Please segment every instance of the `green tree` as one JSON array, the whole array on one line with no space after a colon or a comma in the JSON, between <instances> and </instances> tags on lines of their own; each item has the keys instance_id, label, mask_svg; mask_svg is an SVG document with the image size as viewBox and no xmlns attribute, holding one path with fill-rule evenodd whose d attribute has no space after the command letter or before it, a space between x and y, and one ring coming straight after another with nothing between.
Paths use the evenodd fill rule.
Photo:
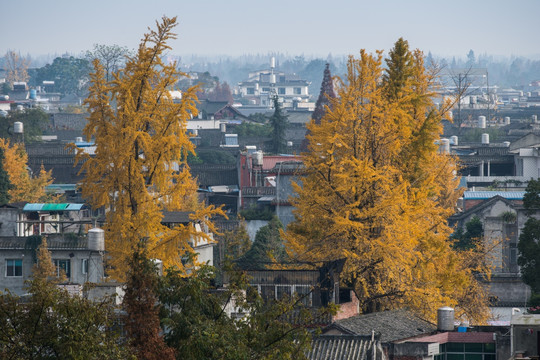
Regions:
<instances>
[{"instance_id":1,"label":"green tree","mask_svg":"<svg viewBox=\"0 0 540 360\"><path fill-rule=\"evenodd\" d=\"M0 294L0 357L6 359L129 359L129 352L120 343L119 333L115 330L113 322L116 316L112 302L108 300L96 303L77 296L72 296L56 286L58 280L55 276L55 268L51 261L45 240L38 250L38 262L33 271L34 277L28 284L28 294L24 300L8 292Z\"/></svg>"},{"instance_id":2,"label":"green tree","mask_svg":"<svg viewBox=\"0 0 540 360\"><path fill-rule=\"evenodd\" d=\"M465 224L465 231L461 228L457 229L455 233L452 236L452 238L455 242L453 246L457 249L466 250L474 249L478 247L479 243L481 243L483 238L483 225L479 217L475 216Z\"/></svg>"},{"instance_id":3,"label":"green tree","mask_svg":"<svg viewBox=\"0 0 540 360\"><path fill-rule=\"evenodd\" d=\"M225 231L220 238L224 245L224 256L225 260L234 260L239 258L247 252L251 246L251 242L246 227L245 221L241 221L239 225L236 229L229 231Z\"/></svg>"},{"instance_id":4,"label":"green tree","mask_svg":"<svg viewBox=\"0 0 540 360\"><path fill-rule=\"evenodd\" d=\"M525 194L523 198L523 204L526 210L527 214L529 216L537 212L540 208L540 180L534 179L530 179L527 185Z\"/></svg>"},{"instance_id":5,"label":"green tree","mask_svg":"<svg viewBox=\"0 0 540 360\"><path fill-rule=\"evenodd\" d=\"M13 126L14 122L22 122L24 127L24 139L25 143L28 143L36 141L40 141L43 130L47 128L50 123L48 114L40 108L31 108L29 109L11 111L8 116L0 119L0 137L7 139L12 136Z\"/></svg>"},{"instance_id":6,"label":"green tree","mask_svg":"<svg viewBox=\"0 0 540 360\"><path fill-rule=\"evenodd\" d=\"M531 179L528 183L523 200L523 204L529 217L525 223L520 235L518 243L518 248L519 252L518 263L520 266L521 276L524 282L532 288L533 295L540 293L540 277L537 275L540 274L540 221L531 216L537 213L540 208L540 180Z\"/></svg>"},{"instance_id":7,"label":"green tree","mask_svg":"<svg viewBox=\"0 0 540 360\"><path fill-rule=\"evenodd\" d=\"M272 128L272 146L273 152L277 154L285 152L286 148L285 139L285 132L287 128L288 124L287 116L283 114L283 112L277 96L273 97L274 111L273 116L269 118L269 123Z\"/></svg>"},{"instance_id":8,"label":"green tree","mask_svg":"<svg viewBox=\"0 0 540 360\"><path fill-rule=\"evenodd\" d=\"M262 124L256 123L244 122L239 125L235 127L236 133L240 136L248 136L265 137L269 137L273 136L273 131L272 127L268 124Z\"/></svg>"},{"instance_id":9,"label":"green tree","mask_svg":"<svg viewBox=\"0 0 540 360\"><path fill-rule=\"evenodd\" d=\"M0 147L0 205L8 204L10 200L10 196L9 192L13 186L10 181L9 176L7 172L4 167L5 159L4 154L4 150Z\"/></svg>"},{"instance_id":10,"label":"green tree","mask_svg":"<svg viewBox=\"0 0 540 360\"><path fill-rule=\"evenodd\" d=\"M389 52L389 56L386 61L387 65L387 69L385 74L383 74L383 80L385 83L385 88L387 92L387 96L391 99L396 100L404 96L403 91L409 88L408 85L413 76L414 68L414 59L413 55L409 49L409 45L407 41L400 37L395 44L393 49Z\"/></svg>"},{"instance_id":11,"label":"green tree","mask_svg":"<svg viewBox=\"0 0 540 360\"><path fill-rule=\"evenodd\" d=\"M272 264L280 263L287 259L287 257L283 241L281 238L281 232L283 226L277 217L273 216L269 223L259 229L255 237L255 239L251 247L238 261L239 264L244 267L249 267L264 268Z\"/></svg>"},{"instance_id":12,"label":"green tree","mask_svg":"<svg viewBox=\"0 0 540 360\"><path fill-rule=\"evenodd\" d=\"M175 349L177 359L195 360L212 359L305 359L307 350L310 344L311 334L309 327L323 316L333 313L334 309L323 309L317 312L310 311L302 306L299 298L279 300L271 303L265 303L254 289L248 286L245 276L240 272L232 272L231 281L227 288L218 290L213 286L215 275L211 268L205 266L189 277L184 277L177 271L168 271L166 276L162 278L159 287L159 299L162 305L161 312L162 322L168 329L165 335L166 343ZM235 309L237 316L231 318L225 310L229 306ZM288 321L292 316L296 320L294 324Z\"/></svg>"},{"instance_id":13,"label":"green tree","mask_svg":"<svg viewBox=\"0 0 540 360\"><path fill-rule=\"evenodd\" d=\"M76 58L72 56L67 57L58 57L53 60L52 64L48 64L41 68L37 69L33 77L32 81L34 85L40 85L44 81L55 81L55 90L63 94L76 94L80 96L85 92L88 84L90 68L90 64L88 60L81 58Z\"/></svg>"},{"instance_id":14,"label":"green tree","mask_svg":"<svg viewBox=\"0 0 540 360\"><path fill-rule=\"evenodd\" d=\"M530 286L533 293L540 293L540 266L540 220L533 218L529 218L525 223L520 235L518 245L519 254L518 263L520 266L521 275L523 282Z\"/></svg>"},{"instance_id":15,"label":"green tree","mask_svg":"<svg viewBox=\"0 0 540 360\"><path fill-rule=\"evenodd\" d=\"M166 64L163 57L169 49L168 41L177 38L172 30L176 25L176 18L163 17L156 30L152 30L144 36L136 55L127 61L121 73L114 74L114 81L107 83L103 66L94 60L95 72L91 74L91 85L86 103L89 111L88 123L83 132L88 140L94 139L97 147L95 156L90 157L79 149L76 159L85 161L81 170L87 173L82 182L82 193L95 208L107 207L106 240L113 276L120 279L125 276L127 260L141 239L145 239L150 258L159 258L167 265L184 269L183 255L195 253L190 243L191 237L202 237L212 242L209 236L189 224L169 228L161 223L163 210L176 211L192 211L192 219L208 226L211 232L216 231L209 220L214 214L222 213L213 207L204 207L197 199L197 185L191 174L187 162L188 154L194 154L194 147L187 133L187 120L197 114L195 88L187 89L179 102L173 101L170 91L182 73L176 70L176 64Z\"/></svg>"},{"instance_id":16,"label":"green tree","mask_svg":"<svg viewBox=\"0 0 540 360\"><path fill-rule=\"evenodd\" d=\"M141 242L137 249L130 260L123 305L126 314L124 327L126 332L129 344L139 359L150 360L160 360L174 359L174 350L168 347L164 342L163 338L160 334L159 305L156 305L157 301L157 297L155 293L158 277L156 266L147 256L146 244Z\"/></svg>"}]
</instances>

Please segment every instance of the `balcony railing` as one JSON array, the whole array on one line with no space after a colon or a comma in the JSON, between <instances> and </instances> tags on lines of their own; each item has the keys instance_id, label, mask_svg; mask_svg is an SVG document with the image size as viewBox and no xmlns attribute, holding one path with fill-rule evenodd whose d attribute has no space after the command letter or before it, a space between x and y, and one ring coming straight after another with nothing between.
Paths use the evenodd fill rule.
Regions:
<instances>
[{"instance_id":1,"label":"balcony railing","mask_svg":"<svg viewBox=\"0 0 540 360\"><path fill-rule=\"evenodd\" d=\"M276 194L276 188L274 187L244 187L241 189L242 195L243 196L271 196Z\"/></svg>"}]
</instances>

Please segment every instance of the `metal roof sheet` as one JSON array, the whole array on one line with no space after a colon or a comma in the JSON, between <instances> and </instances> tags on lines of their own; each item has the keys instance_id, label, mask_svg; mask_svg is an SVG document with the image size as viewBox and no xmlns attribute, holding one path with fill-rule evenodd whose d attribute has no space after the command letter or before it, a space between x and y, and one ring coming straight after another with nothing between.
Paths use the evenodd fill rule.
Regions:
<instances>
[{"instance_id":1,"label":"metal roof sheet","mask_svg":"<svg viewBox=\"0 0 540 360\"><path fill-rule=\"evenodd\" d=\"M70 203L65 210L68 211L77 211L81 210L84 205L85 204L78 204Z\"/></svg>"},{"instance_id":2,"label":"metal roof sheet","mask_svg":"<svg viewBox=\"0 0 540 360\"><path fill-rule=\"evenodd\" d=\"M522 200L526 192L524 191L465 191L463 195L464 199L489 199L495 196L500 196L506 199L518 200Z\"/></svg>"},{"instance_id":3,"label":"metal roof sheet","mask_svg":"<svg viewBox=\"0 0 540 360\"><path fill-rule=\"evenodd\" d=\"M55 203L29 203L24 206L23 211L76 211L80 210L85 204L62 203L57 204Z\"/></svg>"},{"instance_id":4,"label":"metal roof sheet","mask_svg":"<svg viewBox=\"0 0 540 360\"><path fill-rule=\"evenodd\" d=\"M66 209L69 205L70 204L62 203L58 204L52 203L53 204L49 203L47 204L43 204L41 211L62 211Z\"/></svg>"},{"instance_id":5,"label":"metal roof sheet","mask_svg":"<svg viewBox=\"0 0 540 360\"><path fill-rule=\"evenodd\" d=\"M40 203L28 203L24 205L23 211L37 211L41 210L41 209L44 204Z\"/></svg>"}]
</instances>

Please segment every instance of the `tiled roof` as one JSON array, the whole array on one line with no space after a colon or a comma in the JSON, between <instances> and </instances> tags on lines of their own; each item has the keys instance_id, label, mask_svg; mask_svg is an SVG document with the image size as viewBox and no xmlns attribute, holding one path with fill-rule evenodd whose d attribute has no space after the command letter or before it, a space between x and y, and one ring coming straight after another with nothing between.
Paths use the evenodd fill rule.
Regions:
<instances>
[{"instance_id":1,"label":"tiled roof","mask_svg":"<svg viewBox=\"0 0 540 360\"><path fill-rule=\"evenodd\" d=\"M238 185L238 173L236 168L236 164L202 164L198 165L191 165L190 169L193 177L197 179L198 184L203 187L214 185Z\"/></svg>"},{"instance_id":2,"label":"tiled roof","mask_svg":"<svg viewBox=\"0 0 540 360\"><path fill-rule=\"evenodd\" d=\"M289 123L292 123L305 124L310 122L313 113L310 111L287 111L287 114Z\"/></svg>"},{"instance_id":3,"label":"tiled roof","mask_svg":"<svg viewBox=\"0 0 540 360\"><path fill-rule=\"evenodd\" d=\"M386 356L379 341L373 340L369 337L345 335L334 335L330 336L324 335L313 338L311 350L307 353L307 358L311 360L385 360Z\"/></svg>"},{"instance_id":4,"label":"tiled roof","mask_svg":"<svg viewBox=\"0 0 540 360\"><path fill-rule=\"evenodd\" d=\"M70 238L66 238L59 234L49 234L47 237L47 246L49 250L83 250L88 248L88 242L86 237ZM14 250L19 249L30 249L35 247L34 244L30 244L27 237L2 237L0 240L0 249L10 249Z\"/></svg>"},{"instance_id":5,"label":"tiled roof","mask_svg":"<svg viewBox=\"0 0 540 360\"><path fill-rule=\"evenodd\" d=\"M290 162L294 162L294 161L298 162L301 161L301 157L297 156L285 156L280 155L276 156L263 156L263 170L270 170L275 168L278 163Z\"/></svg>"},{"instance_id":6,"label":"tiled roof","mask_svg":"<svg viewBox=\"0 0 540 360\"><path fill-rule=\"evenodd\" d=\"M180 223L185 224L191 222L191 220L189 216L191 212L173 211L163 211L163 217L161 221L163 223Z\"/></svg>"},{"instance_id":7,"label":"tiled roof","mask_svg":"<svg viewBox=\"0 0 540 360\"><path fill-rule=\"evenodd\" d=\"M65 129L82 131L87 123L87 118L88 114L84 113L80 114L66 113L54 113L53 116L53 124L54 128L59 129Z\"/></svg>"},{"instance_id":8,"label":"tiled roof","mask_svg":"<svg viewBox=\"0 0 540 360\"><path fill-rule=\"evenodd\" d=\"M369 335L374 331L379 334L381 342L389 342L429 333L436 330L436 325L419 318L409 311L404 309L395 310L379 312L365 315L360 315L337 321L328 327L329 329L333 328L352 335Z\"/></svg>"}]
</instances>

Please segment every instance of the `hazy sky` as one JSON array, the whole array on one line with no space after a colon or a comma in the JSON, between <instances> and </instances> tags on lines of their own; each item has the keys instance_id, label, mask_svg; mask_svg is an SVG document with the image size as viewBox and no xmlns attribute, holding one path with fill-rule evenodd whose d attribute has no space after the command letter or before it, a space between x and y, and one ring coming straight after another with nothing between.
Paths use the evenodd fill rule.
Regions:
<instances>
[{"instance_id":1,"label":"hazy sky","mask_svg":"<svg viewBox=\"0 0 540 360\"><path fill-rule=\"evenodd\" d=\"M438 55L465 56L471 48L476 54L540 56L540 39L538 34L540 13L540 0L369 0L334 0L330 1L312 0L191 0L89 0L2 0L0 28L3 34L0 43L0 54L4 54L8 49L18 51L22 54L61 54L68 52L76 55L93 47L96 43L109 45L116 44L134 49L149 26L154 26L155 20L164 16L178 16L179 25L176 29L179 36L172 44L174 54L215 54L234 55L275 52L297 55L357 54L362 48L372 51L379 49L388 50L399 37L403 37L415 48Z\"/></svg>"}]
</instances>

